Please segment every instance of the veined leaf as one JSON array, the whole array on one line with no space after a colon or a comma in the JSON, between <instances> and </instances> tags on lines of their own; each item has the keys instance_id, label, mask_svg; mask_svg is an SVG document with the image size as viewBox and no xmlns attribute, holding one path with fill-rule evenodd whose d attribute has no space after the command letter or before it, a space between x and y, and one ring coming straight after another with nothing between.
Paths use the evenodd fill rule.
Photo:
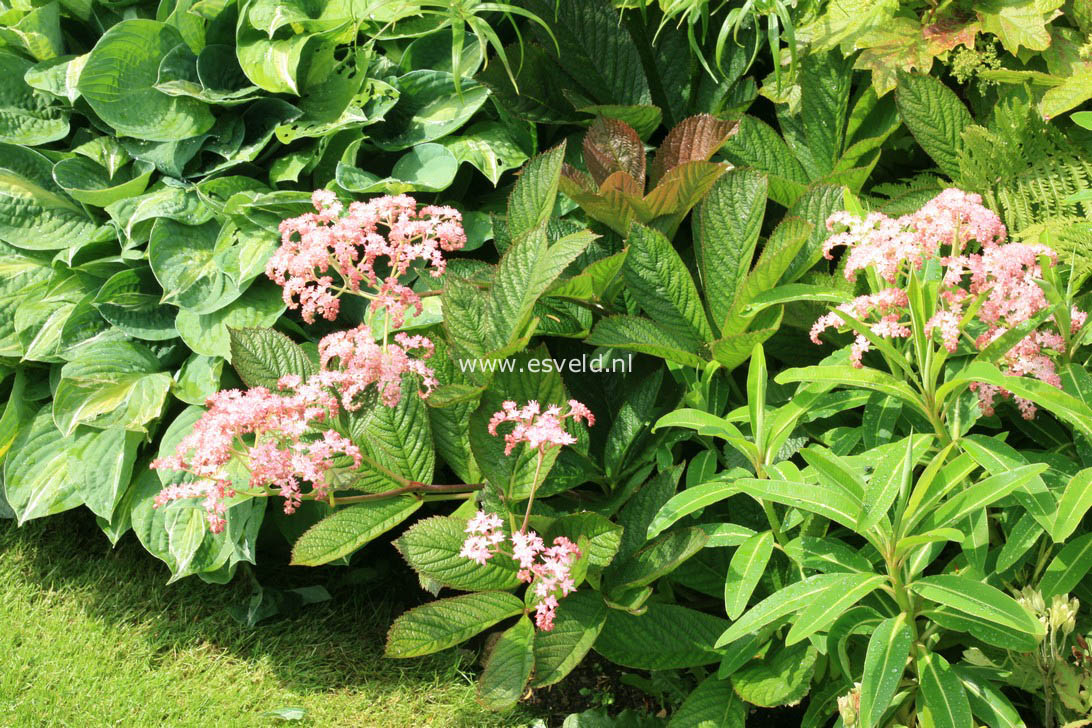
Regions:
<instances>
[{"instance_id":1,"label":"veined leaf","mask_svg":"<svg viewBox=\"0 0 1092 728\"><path fill-rule=\"evenodd\" d=\"M936 78L928 75L899 73L895 97L901 118L920 145L949 177L958 178L960 171L959 161L963 131L973 123L970 113L954 92Z\"/></svg>"},{"instance_id":2,"label":"veined leaf","mask_svg":"<svg viewBox=\"0 0 1092 728\"><path fill-rule=\"evenodd\" d=\"M351 554L362 546L405 520L424 503L421 499L409 496L361 503L338 510L312 526L293 545L291 563L295 565L318 566Z\"/></svg>"},{"instance_id":3,"label":"veined leaf","mask_svg":"<svg viewBox=\"0 0 1092 728\"><path fill-rule=\"evenodd\" d=\"M709 647L717 633L725 628L726 621L701 612L673 604L651 603L643 614L638 616L615 609L608 610L606 625L594 645L594 650L616 664L637 669L678 669L716 663L720 660L720 655Z\"/></svg>"},{"instance_id":4,"label":"veined leaf","mask_svg":"<svg viewBox=\"0 0 1092 728\"><path fill-rule=\"evenodd\" d=\"M437 600L413 609L396 619L389 630L385 652L386 657L407 658L430 654L456 645L507 618L524 612L524 605L522 600L506 592L488 591Z\"/></svg>"},{"instance_id":5,"label":"veined leaf","mask_svg":"<svg viewBox=\"0 0 1092 728\"><path fill-rule=\"evenodd\" d=\"M732 558L724 588L724 600L726 613L730 619L735 620L744 612L749 601L766 568L773 551L773 532L765 531L752 537L738 547Z\"/></svg>"},{"instance_id":6,"label":"veined leaf","mask_svg":"<svg viewBox=\"0 0 1092 728\"><path fill-rule=\"evenodd\" d=\"M535 628L527 617L523 616L511 627L503 633L494 645L491 653L479 681L479 698L482 704L494 710L503 710L514 706L522 696L535 664L533 646L535 638Z\"/></svg>"},{"instance_id":7,"label":"veined leaf","mask_svg":"<svg viewBox=\"0 0 1092 728\"><path fill-rule=\"evenodd\" d=\"M920 691L919 704L922 710L926 724L938 728L972 728L973 722L970 705L965 691L958 677L944 658L938 654L931 652L926 652L917 658L917 669L919 677Z\"/></svg>"},{"instance_id":8,"label":"veined leaf","mask_svg":"<svg viewBox=\"0 0 1092 728\"><path fill-rule=\"evenodd\" d=\"M899 399L913 408L921 414L928 417L920 398L907 384L886 373L870 368L855 369L849 366L832 366L826 365L789 369L775 377L775 381L780 384L803 381L830 381L847 386L859 387L881 392Z\"/></svg>"},{"instance_id":9,"label":"veined leaf","mask_svg":"<svg viewBox=\"0 0 1092 728\"><path fill-rule=\"evenodd\" d=\"M554 208L566 145L562 144L532 159L524 168L508 200L507 221L509 232L513 239L517 239L543 224L550 216Z\"/></svg>"},{"instance_id":10,"label":"veined leaf","mask_svg":"<svg viewBox=\"0 0 1092 728\"><path fill-rule=\"evenodd\" d=\"M416 522L395 541L395 546L414 570L422 576L452 588L468 590L510 589L519 585L516 564L510 559L492 559L483 566L459 555L465 538L465 521L455 518L436 516Z\"/></svg>"},{"instance_id":11,"label":"veined leaf","mask_svg":"<svg viewBox=\"0 0 1092 728\"><path fill-rule=\"evenodd\" d=\"M679 336L677 331L644 318L624 315L616 315L603 318L597 323L585 342L590 345L617 348L644 353L686 366L700 368L708 362L698 355L696 342L688 337Z\"/></svg>"},{"instance_id":12,"label":"veined leaf","mask_svg":"<svg viewBox=\"0 0 1092 728\"><path fill-rule=\"evenodd\" d=\"M553 629L535 634L534 647L535 673L532 683L533 687L545 687L559 682L580 663L597 639L605 624L607 616L607 608L598 594L585 590L580 590L561 599L557 608Z\"/></svg>"},{"instance_id":13,"label":"veined leaf","mask_svg":"<svg viewBox=\"0 0 1092 728\"><path fill-rule=\"evenodd\" d=\"M626 284L641 306L654 321L677 332L682 337L694 344L712 340L713 336L694 283L685 265L672 245L662 234L642 225L635 224L629 231L629 252L622 270Z\"/></svg>"},{"instance_id":14,"label":"veined leaf","mask_svg":"<svg viewBox=\"0 0 1092 728\"><path fill-rule=\"evenodd\" d=\"M895 695L904 672L912 641L911 630L907 624L905 615L901 614L896 617L884 620L875 630L870 638L865 658L861 684L859 720L862 728L872 728L881 724L881 720Z\"/></svg>"},{"instance_id":15,"label":"veined leaf","mask_svg":"<svg viewBox=\"0 0 1092 728\"><path fill-rule=\"evenodd\" d=\"M236 371L248 387L262 386L274 390L280 377L293 374L305 379L316 371L316 367L307 357L302 348L282 333L268 328L248 328L236 329L228 327L231 346L231 360Z\"/></svg>"},{"instance_id":16,"label":"veined leaf","mask_svg":"<svg viewBox=\"0 0 1092 728\"><path fill-rule=\"evenodd\" d=\"M15 513L20 524L32 519L61 512L78 506L82 503L77 482L70 476L68 451L72 443L54 425L51 410L48 404L39 409L33 418L21 428L3 465L5 499Z\"/></svg>"},{"instance_id":17,"label":"veined leaf","mask_svg":"<svg viewBox=\"0 0 1092 728\"><path fill-rule=\"evenodd\" d=\"M747 714L746 703L735 693L731 682L713 674L702 681L689 695L672 715L667 728L744 728Z\"/></svg>"},{"instance_id":18,"label":"veined leaf","mask_svg":"<svg viewBox=\"0 0 1092 728\"><path fill-rule=\"evenodd\" d=\"M723 500L739 492L728 479L706 483L688 488L682 492L677 494L661 507L648 527L647 538L653 538L682 518L696 511Z\"/></svg>"},{"instance_id":19,"label":"veined leaf","mask_svg":"<svg viewBox=\"0 0 1092 728\"><path fill-rule=\"evenodd\" d=\"M803 610L796 618L786 638L786 645L792 645L812 635L829 627L841 614L884 583L887 578L876 574L862 574L869 578L858 581L844 591L833 595L829 598L814 602Z\"/></svg>"},{"instance_id":20,"label":"veined leaf","mask_svg":"<svg viewBox=\"0 0 1092 728\"><path fill-rule=\"evenodd\" d=\"M1043 627L1034 616L1012 598L994 587L967 577L951 574L942 574L920 578L910 584L911 590L924 598L949 607L957 611L979 616L1000 625L1032 635L1043 635Z\"/></svg>"}]
</instances>

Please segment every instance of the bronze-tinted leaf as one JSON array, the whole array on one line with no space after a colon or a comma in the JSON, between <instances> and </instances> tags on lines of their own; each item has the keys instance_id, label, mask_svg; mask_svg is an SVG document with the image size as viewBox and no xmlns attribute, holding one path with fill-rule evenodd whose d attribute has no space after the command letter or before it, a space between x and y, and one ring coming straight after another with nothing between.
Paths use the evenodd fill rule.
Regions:
<instances>
[{"instance_id":1,"label":"bronze-tinted leaf","mask_svg":"<svg viewBox=\"0 0 1092 728\"><path fill-rule=\"evenodd\" d=\"M707 114L700 114L683 120L669 132L655 154L649 173L650 184L656 185L668 171L683 163L691 161L707 161L738 129L738 122L721 120Z\"/></svg>"},{"instance_id":2,"label":"bronze-tinted leaf","mask_svg":"<svg viewBox=\"0 0 1092 728\"><path fill-rule=\"evenodd\" d=\"M593 122L584 138L583 147L585 165L598 186L611 175L619 171L626 172L644 188L646 165L644 146L635 130L627 124L619 120L599 117Z\"/></svg>"}]
</instances>

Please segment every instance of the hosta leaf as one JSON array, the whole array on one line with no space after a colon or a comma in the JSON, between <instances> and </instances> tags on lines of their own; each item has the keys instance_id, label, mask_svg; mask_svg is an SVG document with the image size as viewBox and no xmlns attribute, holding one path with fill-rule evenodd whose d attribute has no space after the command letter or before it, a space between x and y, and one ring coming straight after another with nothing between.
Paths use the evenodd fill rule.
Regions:
<instances>
[{"instance_id":1,"label":"hosta leaf","mask_svg":"<svg viewBox=\"0 0 1092 728\"><path fill-rule=\"evenodd\" d=\"M264 387L275 390L278 378L293 373L305 379L316 371L315 365L310 361L302 348L285 335L272 329L262 328L228 328L231 345L231 361L237 373L248 387Z\"/></svg>"},{"instance_id":2,"label":"hosta leaf","mask_svg":"<svg viewBox=\"0 0 1092 728\"><path fill-rule=\"evenodd\" d=\"M175 310L161 304L162 291L150 270L144 266L120 271L104 282L93 300L94 307L104 319L127 335L143 340L160 341L174 338L179 335L175 327Z\"/></svg>"},{"instance_id":3,"label":"hosta leaf","mask_svg":"<svg viewBox=\"0 0 1092 728\"><path fill-rule=\"evenodd\" d=\"M69 436L79 424L85 424L104 429L115 427L141 432L145 431L147 423L159 416L171 385L171 375L163 371L160 362L148 348L135 342L103 341L83 346L76 357L63 366L53 401L53 417L62 433Z\"/></svg>"},{"instance_id":4,"label":"hosta leaf","mask_svg":"<svg viewBox=\"0 0 1092 728\"><path fill-rule=\"evenodd\" d=\"M911 632L904 615L885 620L876 628L869 640L862 673L859 720L862 728L871 728L878 726L896 693L904 672L912 641Z\"/></svg>"},{"instance_id":5,"label":"hosta leaf","mask_svg":"<svg viewBox=\"0 0 1092 728\"><path fill-rule=\"evenodd\" d=\"M557 608L553 629L537 633L534 640L535 672L532 687L544 687L559 682L580 663L595 642L603 628L607 617L607 608L597 593L587 590L579 590L561 600Z\"/></svg>"},{"instance_id":6,"label":"hosta leaf","mask_svg":"<svg viewBox=\"0 0 1092 728\"><path fill-rule=\"evenodd\" d=\"M1056 594L1066 594L1072 591L1092 569L1092 533L1085 533L1073 539L1064 545L1047 566L1040 581L1039 588L1045 600Z\"/></svg>"},{"instance_id":7,"label":"hosta leaf","mask_svg":"<svg viewBox=\"0 0 1092 728\"><path fill-rule=\"evenodd\" d=\"M738 123L722 120L708 114L699 114L683 120L671 129L658 148L649 171L649 184L655 187L668 171L688 161L707 161L738 129Z\"/></svg>"},{"instance_id":8,"label":"hosta leaf","mask_svg":"<svg viewBox=\"0 0 1092 728\"><path fill-rule=\"evenodd\" d=\"M730 619L735 620L745 611L755 588L763 575L773 551L773 532L765 531L750 538L737 548L730 563L724 589L724 600L726 613Z\"/></svg>"},{"instance_id":9,"label":"hosta leaf","mask_svg":"<svg viewBox=\"0 0 1092 728\"><path fill-rule=\"evenodd\" d=\"M494 710L502 710L513 707L522 696L535 664L533 645L535 638L535 630L530 620L524 615L511 627L503 633L493 646L491 653L479 681L479 700L487 707Z\"/></svg>"},{"instance_id":10,"label":"hosta leaf","mask_svg":"<svg viewBox=\"0 0 1092 728\"><path fill-rule=\"evenodd\" d=\"M84 504L97 515L106 519L110 519L116 507L130 485L138 447L144 437L140 433L117 429L102 430L80 427L73 434L69 448L68 477L76 483L76 490Z\"/></svg>"},{"instance_id":11,"label":"hosta leaf","mask_svg":"<svg viewBox=\"0 0 1092 728\"><path fill-rule=\"evenodd\" d=\"M240 296L242 292L224 271L225 256L231 240L220 238L220 222L211 221L199 226L186 225L166 218L158 218L152 228L148 245L148 257L151 268L163 289L166 301L197 314L208 314L222 308Z\"/></svg>"},{"instance_id":12,"label":"hosta leaf","mask_svg":"<svg viewBox=\"0 0 1092 728\"><path fill-rule=\"evenodd\" d=\"M956 179L960 171L959 161L963 131L974 122L970 113L954 92L933 76L917 74L900 74L895 96L900 115L908 128L921 146L947 175Z\"/></svg>"},{"instance_id":13,"label":"hosta leaf","mask_svg":"<svg viewBox=\"0 0 1092 728\"><path fill-rule=\"evenodd\" d=\"M64 138L69 132L69 123L67 117L60 109L53 107L49 95L30 87L23 79L33 64L10 52L0 49L0 142L33 146L44 144Z\"/></svg>"},{"instance_id":14,"label":"hosta leaf","mask_svg":"<svg viewBox=\"0 0 1092 728\"><path fill-rule=\"evenodd\" d=\"M218 356L230 362L232 358L230 329L262 328L273 326L285 308L279 287L269 281L260 281L250 286L241 296L222 308L208 314L198 314L185 308L177 313L175 324L179 334L188 347L196 353L208 356Z\"/></svg>"},{"instance_id":15,"label":"hosta leaf","mask_svg":"<svg viewBox=\"0 0 1092 728\"><path fill-rule=\"evenodd\" d=\"M438 600L408 611L395 620L388 633L385 653L388 658L407 658L430 654L457 645L506 618L522 613L524 609L523 601L507 592L488 591Z\"/></svg>"},{"instance_id":16,"label":"hosta leaf","mask_svg":"<svg viewBox=\"0 0 1092 728\"><path fill-rule=\"evenodd\" d=\"M583 154L585 163L596 185L601 185L608 177L617 172L624 172L638 184L638 194L643 191L645 178L645 154L644 145L637 133L630 125L618 120L599 117L593 122L584 138L583 145Z\"/></svg>"},{"instance_id":17,"label":"hosta leaf","mask_svg":"<svg viewBox=\"0 0 1092 728\"><path fill-rule=\"evenodd\" d=\"M644 614L639 616L616 610L609 610L606 625L594 646L594 650L612 662L631 668L653 670L686 668L718 662L721 656L710 648L715 636L727 626L725 620L677 605L652 603Z\"/></svg>"},{"instance_id":18,"label":"hosta leaf","mask_svg":"<svg viewBox=\"0 0 1092 728\"><path fill-rule=\"evenodd\" d=\"M55 182L52 175L52 164L46 157L31 149L8 144L0 143L0 239L16 247L32 250L58 250L78 246L91 240L97 230L95 224L87 215Z\"/></svg>"},{"instance_id":19,"label":"hosta leaf","mask_svg":"<svg viewBox=\"0 0 1092 728\"><path fill-rule=\"evenodd\" d=\"M15 315L20 306L30 300L43 297L51 279L52 272L48 256L19 250L0 241L0 356L18 357L25 355L24 346L17 334L15 323Z\"/></svg>"},{"instance_id":20,"label":"hosta leaf","mask_svg":"<svg viewBox=\"0 0 1092 728\"><path fill-rule=\"evenodd\" d=\"M673 714L668 724L668 728L744 728L747 715L747 704L735 694L731 681L722 679L716 675L710 675L696 687Z\"/></svg>"},{"instance_id":21,"label":"hosta leaf","mask_svg":"<svg viewBox=\"0 0 1092 728\"><path fill-rule=\"evenodd\" d=\"M944 658L937 653L926 652L917 658L917 669L919 677L920 691L919 705L924 715L924 724L940 728L972 728L973 722L971 710L967 695L958 677Z\"/></svg>"},{"instance_id":22,"label":"hosta leaf","mask_svg":"<svg viewBox=\"0 0 1092 728\"><path fill-rule=\"evenodd\" d=\"M767 178L759 172L745 169L730 171L719 179L699 206L694 219L694 241L703 285L711 314L718 329L722 329L734 308L736 299L750 270L765 211L767 192Z\"/></svg>"},{"instance_id":23,"label":"hosta leaf","mask_svg":"<svg viewBox=\"0 0 1092 728\"><path fill-rule=\"evenodd\" d=\"M457 135L450 135L439 140L454 156L459 163L471 163L496 186L504 172L517 168L527 161L528 157L505 125L498 122L485 121L476 123Z\"/></svg>"},{"instance_id":24,"label":"hosta leaf","mask_svg":"<svg viewBox=\"0 0 1092 728\"><path fill-rule=\"evenodd\" d=\"M809 645L800 645L793 647L786 647L774 654L748 664L733 673L730 679L737 694L748 703L763 707L775 707L797 703L809 692L818 654L817 650Z\"/></svg>"},{"instance_id":25,"label":"hosta leaf","mask_svg":"<svg viewBox=\"0 0 1092 728\"><path fill-rule=\"evenodd\" d=\"M652 319L662 325L678 331L679 335L696 344L713 338L698 292L687 268L669 241L661 234L642 225L633 225L628 240L630 248L623 270L627 287Z\"/></svg>"},{"instance_id":26,"label":"hosta leaf","mask_svg":"<svg viewBox=\"0 0 1092 728\"><path fill-rule=\"evenodd\" d=\"M305 532L293 546L291 563L295 565L312 566L322 565L351 554L365 544L404 521L424 503L421 499L409 496L355 504L337 511L317 523Z\"/></svg>"},{"instance_id":27,"label":"hosta leaf","mask_svg":"<svg viewBox=\"0 0 1092 728\"><path fill-rule=\"evenodd\" d=\"M84 203L100 207L104 207L120 199L137 196L144 192L154 168L150 162L136 162L111 176L106 169L85 156L60 160L54 167L53 172L54 179L72 198Z\"/></svg>"},{"instance_id":28,"label":"hosta leaf","mask_svg":"<svg viewBox=\"0 0 1092 728\"><path fill-rule=\"evenodd\" d=\"M439 139L453 132L467 122L482 105L490 94L488 88L471 79L461 79L461 89L456 89L455 78L451 73L431 70L413 71L398 78L397 87L399 92L398 103L387 113L385 122L372 140L381 149L395 151Z\"/></svg>"},{"instance_id":29,"label":"hosta leaf","mask_svg":"<svg viewBox=\"0 0 1092 728\"><path fill-rule=\"evenodd\" d=\"M212 127L214 119L205 103L187 97L171 97L153 88L158 79L160 62L169 52L183 42L182 37L174 27L154 20L128 19L113 25L98 40L80 74L78 87L81 94L100 117L120 134L148 141L175 141L198 135Z\"/></svg>"},{"instance_id":30,"label":"hosta leaf","mask_svg":"<svg viewBox=\"0 0 1092 728\"><path fill-rule=\"evenodd\" d=\"M518 564L511 559L499 557L491 559L484 566L459 555L466 535L464 520L436 516L417 522L395 541L395 546L415 571L423 577L433 580L444 586L464 590L512 589L520 584L517 576Z\"/></svg>"},{"instance_id":31,"label":"hosta leaf","mask_svg":"<svg viewBox=\"0 0 1092 728\"><path fill-rule=\"evenodd\" d=\"M76 480L69 474L69 450L72 444L54 425L50 407L46 405L39 410L32 419L21 428L3 465L5 499L15 513L20 524L32 519L60 512L79 506L82 502Z\"/></svg>"},{"instance_id":32,"label":"hosta leaf","mask_svg":"<svg viewBox=\"0 0 1092 728\"><path fill-rule=\"evenodd\" d=\"M994 587L967 577L951 574L941 574L921 578L910 585L911 590L923 597L961 612L978 616L1002 626L1033 635L1042 635L1043 627L1031 613L1012 598Z\"/></svg>"}]
</instances>

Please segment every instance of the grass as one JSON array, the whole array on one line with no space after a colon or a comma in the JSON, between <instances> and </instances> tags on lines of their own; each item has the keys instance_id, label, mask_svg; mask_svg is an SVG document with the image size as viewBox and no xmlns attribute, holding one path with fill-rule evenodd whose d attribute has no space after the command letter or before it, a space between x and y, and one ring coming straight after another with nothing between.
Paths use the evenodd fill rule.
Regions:
<instances>
[{"instance_id":1,"label":"grass","mask_svg":"<svg viewBox=\"0 0 1092 728\"><path fill-rule=\"evenodd\" d=\"M433 726L479 728L528 725L533 718L521 710L498 716L476 705L473 678L475 655L453 649L426 659L395 661L382 658L385 630L395 613L424 594L403 576L375 578L371 570L306 570L283 567L258 574L263 584L279 581L285 586L324 583L334 596L330 601L308 606L291 618L275 619L254 629L243 628L227 611L249 597L247 579L238 577L228 586L207 585L193 577L167 586L168 569L145 553L130 533L113 550L86 512L74 512L17 527L10 521L0 521L0 726L229 726L233 728L276 725L395 727ZM286 723L263 713L289 706L307 711L301 722ZM396 557L389 549L377 552L376 564Z\"/></svg>"}]
</instances>

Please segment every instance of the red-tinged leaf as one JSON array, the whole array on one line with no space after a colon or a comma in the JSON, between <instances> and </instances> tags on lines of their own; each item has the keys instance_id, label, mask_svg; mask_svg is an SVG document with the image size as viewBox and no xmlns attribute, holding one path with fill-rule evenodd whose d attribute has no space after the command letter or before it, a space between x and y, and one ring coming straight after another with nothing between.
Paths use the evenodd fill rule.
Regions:
<instances>
[{"instance_id":1,"label":"red-tinged leaf","mask_svg":"<svg viewBox=\"0 0 1092 728\"><path fill-rule=\"evenodd\" d=\"M595 188L594 182L587 173L577 169L565 162L562 167L560 182L560 189L567 195L572 196L572 191L577 191L592 192Z\"/></svg>"},{"instance_id":2,"label":"red-tinged leaf","mask_svg":"<svg viewBox=\"0 0 1092 728\"><path fill-rule=\"evenodd\" d=\"M899 70L907 71L918 69L927 74L933 63L933 56L930 52L919 23L909 18L901 17L892 20L887 27L861 40L867 45L858 58L854 66L855 70L872 70L872 83L878 95L883 95L894 89L897 83L897 74Z\"/></svg>"},{"instance_id":3,"label":"red-tinged leaf","mask_svg":"<svg viewBox=\"0 0 1092 728\"><path fill-rule=\"evenodd\" d=\"M596 184L600 185L609 177L618 172L624 172L634 179L643 190L646 165L644 146L636 131L626 123L619 120L599 117L593 122L584 138L583 149L585 163Z\"/></svg>"},{"instance_id":4,"label":"red-tinged leaf","mask_svg":"<svg viewBox=\"0 0 1092 728\"><path fill-rule=\"evenodd\" d=\"M644 195L643 187L635 178L625 171L619 171L611 174L600 184L599 191L601 195L605 195L611 192L618 192L626 196L641 199Z\"/></svg>"},{"instance_id":5,"label":"red-tinged leaf","mask_svg":"<svg viewBox=\"0 0 1092 728\"><path fill-rule=\"evenodd\" d=\"M734 134L738 131L738 122L723 121L707 114L700 114L683 120L670 131L655 154L649 173L650 183L655 185L672 169L686 162L695 161L708 161L719 148Z\"/></svg>"},{"instance_id":6,"label":"red-tinged leaf","mask_svg":"<svg viewBox=\"0 0 1092 728\"><path fill-rule=\"evenodd\" d=\"M961 45L971 49L975 48L975 38L982 28L978 22L964 18L949 16L945 16L922 28L922 34L926 42L930 54L935 56L945 52L950 51Z\"/></svg>"},{"instance_id":7,"label":"red-tinged leaf","mask_svg":"<svg viewBox=\"0 0 1092 728\"><path fill-rule=\"evenodd\" d=\"M673 236L678 226L691 209L709 192L716 180L731 167L727 164L704 161L689 161L670 170L656 187L640 202L639 215L641 220L661 231L669 237Z\"/></svg>"}]
</instances>

